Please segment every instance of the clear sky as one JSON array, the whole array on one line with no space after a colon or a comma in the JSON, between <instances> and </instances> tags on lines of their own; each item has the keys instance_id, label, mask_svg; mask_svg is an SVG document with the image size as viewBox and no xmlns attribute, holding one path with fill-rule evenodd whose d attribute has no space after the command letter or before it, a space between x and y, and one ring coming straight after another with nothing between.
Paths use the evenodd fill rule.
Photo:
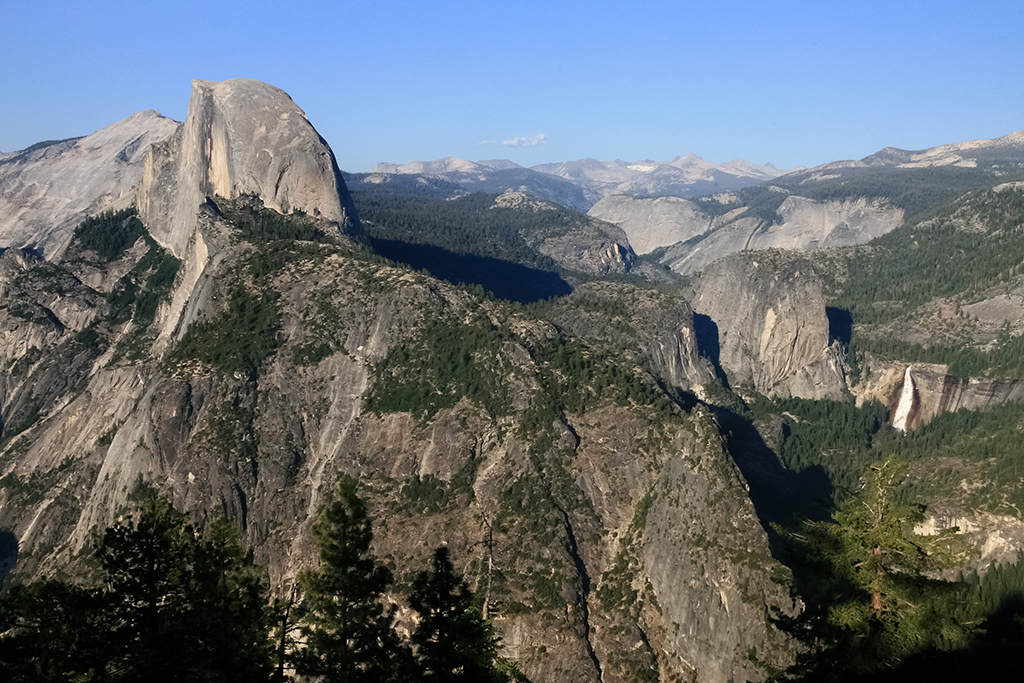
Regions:
<instances>
[{"instance_id":1,"label":"clear sky","mask_svg":"<svg viewBox=\"0 0 1024 683\"><path fill-rule=\"evenodd\" d=\"M784 168L866 156L886 146L916 149L965 140L996 137L1024 128L1024 4L1021 0L749 1L636 0L632 2L535 0L419 0L192 2L12 0L4 5L0 58L0 151L15 151L38 141L88 134L144 108L181 120L185 117L191 79L256 78L287 91L331 145L343 170L365 171L378 161L404 162L454 156L473 160L507 158L524 165L585 158L663 161L691 151L715 163L740 158Z\"/></svg>"}]
</instances>

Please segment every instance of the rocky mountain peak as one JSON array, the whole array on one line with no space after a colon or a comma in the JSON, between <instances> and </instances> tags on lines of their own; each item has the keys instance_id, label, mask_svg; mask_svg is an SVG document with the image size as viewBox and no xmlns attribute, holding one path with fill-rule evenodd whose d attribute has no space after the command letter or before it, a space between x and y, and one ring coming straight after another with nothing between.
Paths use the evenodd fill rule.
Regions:
<instances>
[{"instance_id":1,"label":"rocky mountain peak","mask_svg":"<svg viewBox=\"0 0 1024 683\"><path fill-rule=\"evenodd\" d=\"M150 153L138 199L140 213L155 238L180 258L186 253L196 225L196 213L207 197L219 195L228 198L250 193L259 197L265 206L287 214L298 210L336 223L343 233L357 230L355 211L331 149L309 122L304 112L279 88L251 79L235 79L220 83L194 80L186 121L179 135L164 145L154 147Z\"/></svg>"},{"instance_id":2,"label":"rocky mountain peak","mask_svg":"<svg viewBox=\"0 0 1024 683\"><path fill-rule=\"evenodd\" d=\"M0 159L0 247L31 247L49 259L59 258L70 241L74 227L86 217L113 208L130 205L134 198L135 187L141 180L148 148L153 144L167 140L177 132L180 124L150 109L135 114L82 138L39 143L21 151L5 154Z\"/></svg>"}]
</instances>

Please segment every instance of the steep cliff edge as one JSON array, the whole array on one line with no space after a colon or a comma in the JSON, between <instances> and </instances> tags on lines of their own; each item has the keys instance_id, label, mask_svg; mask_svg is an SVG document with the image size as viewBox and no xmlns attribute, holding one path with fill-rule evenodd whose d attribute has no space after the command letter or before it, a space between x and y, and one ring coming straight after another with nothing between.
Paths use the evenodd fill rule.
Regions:
<instances>
[{"instance_id":1,"label":"steep cliff edge","mask_svg":"<svg viewBox=\"0 0 1024 683\"><path fill-rule=\"evenodd\" d=\"M695 312L708 318L704 324L705 346L717 347L712 355L724 372L730 385L741 387L746 385L767 396L840 399L845 393L845 364L837 341L830 344L829 329L821 283L808 261L796 254L774 250L755 252L742 252L720 260L703 271L695 281L692 305Z\"/></svg>"},{"instance_id":2,"label":"steep cliff edge","mask_svg":"<svg viewBox=\"0 0 1024 683\"><path fill-rule=\"evenodd\" d=\"M770 557L766 536L709 408L666 387L691 388L712 380L712 370L696 349L691 310L680 298L615 284L589 286L591 298L628 306L629 326L600 318L599 310L560 323L388 262L348 236L358 231L330 153L285 94L254 81L196 82L188 119L174 138L152 149L137 202L144 226L129 209L75 231L64 262L48 262L26 251L7 249L0 261L0 527L19 541L16 551L0 542L0 565L23 577L77 570L97 531L119 520L139 482L148 482L199 525L221 512L233 520L281 593L314 558L309 529L339 471L357 477L375 519L375 551L399 578L395 601L435 547L443 542L476 588L512 656L532 680L626 683L641 679L708 681L766 678L758 662L781 667L792 660L791 645L765 614L795 611L785 569ZM596 221L592 234L546 234L536 247L556 258L584 259L598 273L625 273L633 255L620 232ZM583 239L610 244L581 255L571 251Z\"/></svg>"},{"instance_id":3,"label":"steep cliff edge","mask_svg":"<svg viewBox=\"0 0 1024 683\"><path fill-rule=\"evenodd\" d=\"M175 330L183 332L178 319L208 262L216 255L215 241L202 231L198 214L209 198L220 197L230 199L253 194L267 207L284 214L298 212L334 225L341 235L359 234L358 218L331 149L284 91L259 81L236 79L218 83L194 80L186 120L173 139L150 148L137 198L139 214L159 244L183 261L184 266L158 338L165 344Z\"/></svg>"},{"instance_id":4,"label":"steep cliff edge","mask_svg":"<svg viewBox=\"0 0 1024 683\"><path fill-rule=\"evenodd\" d=\"M155 239L181 259L186 254L196 226L196 213L207 197L218 195L230 199L246 193L258 196L266 206L285 214L298 211L336 223L343 234L357 231L357 219L332 151L287 94L274 86L248 79L235 79L218 83L194 80L186 121L174 139L152 148L146 158L145 171L138 198L139 211Z\"/></svg>"},{"instance_id":5,"label":"steep cliff edge","mask_svg":"<svg viewBox=\"0 0 1024 683\"><path fill-rule=\"evenodd\" d=\"M913 430L923 426L942 413L960 410L984 410L1003 403L1024 399L1024 380L991 378L957 377L949 375L947 365L922 363L890 362L867 358L865 364L863 380L851 388L859 403L868 400L877 400L890 407L890 413L895 416L899 413L902 419L897 423L894 416L894 426L904 431Z\"/></svg>"},{"instance_id":6,"label":"steep cliff edge","mask_svg":"<svg viewBox=\"0 0 1024 683\"><path fill-rule=\"evenodd\" d=\"M668 385L679 389L700 392L702 386L716 380L714 366L701 354L694 325L693 311L685 299L634 286L600 282L593 282L580 286L570 295L556 301L548 315L549 319L577 336L599 339L627 349L640 350L646 365Z\"/></svg>"}]
</instances>

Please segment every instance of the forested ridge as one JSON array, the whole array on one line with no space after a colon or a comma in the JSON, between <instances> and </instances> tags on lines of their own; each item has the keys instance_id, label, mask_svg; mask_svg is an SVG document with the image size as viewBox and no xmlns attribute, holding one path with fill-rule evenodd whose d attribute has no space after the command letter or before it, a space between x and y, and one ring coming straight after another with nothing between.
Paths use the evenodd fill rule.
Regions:
<instances>
[{"instance_id":1,"label":"forested ridge","mask_svg":"<svg viewBox=\"0 0 1024 683\"><path fill-rule=\"evenodd\" d=\"M1004 329L994 343L982 344L971 339L971 323L962 308L984 296L1005 295L1020 284L1024 255L1024 186L1014 184L970 194L940 211L926 221L902 226L866 245L815 254L816 266L830 295L832 306L850 312L854 326L848 354L856 381L866 352L884 359L945 364L953 376L1024 377L1024 365L1021 360L1024 342L1018 330ZM901 340L898 329L918 323L960 336L958 341L942 339L924 343ZM953 319L942 324L927 322L941 304L952 308Z\"/></svg>"},{"instance_id":2,"label":"forested ridge","mask_svg":"<svg viewBox=\"0 0 1024 683\"><path fill-rule=\"evenodd\" d=\"M473 304L441 316L428 309L398 342L366 366L370 379L360 407L377 418L406 413L420 429L440 413L468 403L520 437L538 479L520 478L503 491L489 530L518 539L517 563L493 574L504 614L569 612L557 565L526 541L540 537L580 562L576 536L594 535L595 505L579 490L576 466L570 417L623 407L640 414L650 453L665 446L664 425L678 425L698 406L731 414L737 429L722 436L734 449L762 436L784 477L812 474L825 485L798 509L814 512L768 523L775 555L792 570L791 593L807 607L800 617L773 616L781 631L803 643L796 666L775 671L752 650L747 658L777 680L895 680L899 677L958 681L965 671L993 666L992 680L1006 680L1021 659L1024 574L1021 562L996 565L979 575L967 569L972 554L952 530L927 538L914 528L940 506L1017 517L1024 506L1024 476L1017 459L1024 407L1013 402L982 412L946 413L911 434L896 433L882 404L740 396L717 384L695 393L667 389L624 341L637 337L630 296L612 287L600 297L581 295L578 302L617 330L616 342L578 339L545 319L554 302L518 307L466 286L459 294ZM0 671L13 681L284 680L293 673L325 680L497 681L522 678L515 663L503 658L487 609L482 560L472 565L477 591L455 570L450 550L440 546L422 569L397 577L371 553L372 523L358 481L342 476L312 530L320 563L300 574L294 591L271 595L265 570L244 550L233 522L213 517L197 527L141 480L121 521L94 534L75 565L80 574L5 586L0 603ZM241 378L257 386L268 360L285 351L298 373L349 350L334 291L317 291L302 308L302 344L286 340L283 295L274 283L303 264L315 268L341 252L313 218L270 213L252 196L219 203L245 247L215 314L188 327L171 347L161 373L199 365L220 378ZM1024 190L1011 188L974 194L926 222L819 262L837 306L850 311L854 324L891 322L936 297L967 296L1020 274ZM152 340L147 331L179 268L129 212L90 218L75 235L99 260L118 260L136 245L147 250L105 300L112 313L75 343L123 345L112 363L135 363ZM551 267L521 239L533 219L493 209L493 195L470 195L441 202L363 198L369 228L390 222L386 235ZM1018 375L1020 338L1007 333L992 349L910 347L897 340L871 341L855 332L849 355L868 352L909 360L933 357L966 374ZM475 459L445 480L431 474L384 481L394 517L441 514L474 498ZM638 611L646 590L628 582L640 559L630 555L656 499L649 491L641 500L615 564L595 581L594 598L605 608ZM211 413L208 436L217 453L256 457L255 408L238 393ZM393 280L367 278L369 289L429 279L366 251L349 263L392 270ZM535 365L529 402L514 394L515 356ZM9 473L0 485L25 503L42 485ZM639 680L658 680L658 667L638 656L618 666ZM539 218L553 235L579 217L556 212ZM21 414L3 435L9 439L23 431ZM478 226L467 216L494 215L494 222ZM507 589L513 581L533 592L527 597ZM637 634L616 623L616 635L635 639ZM135 337L116 335L131 320ZM585 511L574 530L568 515ZM26 430L40 417L25 415ZM589 593L589 576L577 590Z\"/></svg>"}]
</instances>

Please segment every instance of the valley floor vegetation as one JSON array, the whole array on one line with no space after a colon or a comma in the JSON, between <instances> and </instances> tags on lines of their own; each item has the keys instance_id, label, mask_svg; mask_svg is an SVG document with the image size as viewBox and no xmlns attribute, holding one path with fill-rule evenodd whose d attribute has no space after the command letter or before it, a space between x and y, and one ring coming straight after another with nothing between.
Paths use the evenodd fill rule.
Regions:
<instances>
[{"instance_id":1,"label":"valley floor vegetation","mask_svg":"<svg viewBox=\"0 0 1024 683\"><path fill-rule=\"evenodd\" d=\"M436 548L430 567L417 574L406 600L417 625L410 638L401 638L395 628L397 609L383 599L393 582L392 574L370 553L371 524L353 478L341 476L313 531L319 553L319 566L301 573L292 595L271 600L264 571L242 547L233 524L217 517L198 533L185 516L141 482L131 496L137 513L100 533L85 564L92 569L82 580L43 579L8 587L0 601L0 679L11 683L52 681L161 683L289 681L297 674L305 680L386 683L393 681L488 683L524 679L513 662L499 657L499 641L491 624L483 619L467 582L454 570L447 547Z\"/></svg>"}]
</instances>

